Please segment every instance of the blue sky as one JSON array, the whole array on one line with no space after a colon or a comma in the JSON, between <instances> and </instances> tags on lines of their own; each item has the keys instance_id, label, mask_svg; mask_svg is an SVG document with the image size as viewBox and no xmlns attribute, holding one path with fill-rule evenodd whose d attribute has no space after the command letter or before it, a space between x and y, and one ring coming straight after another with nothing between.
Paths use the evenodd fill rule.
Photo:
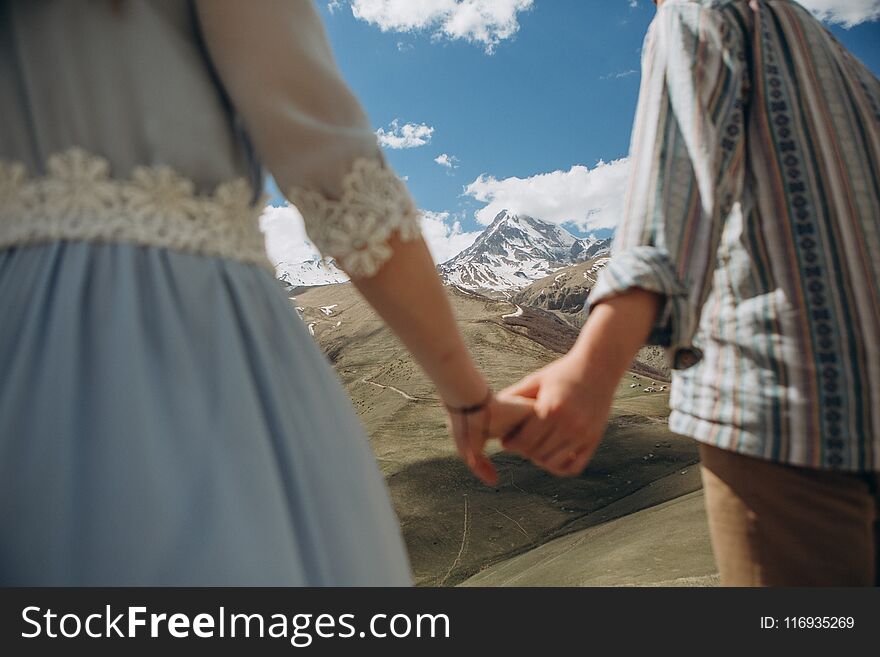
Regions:
<instances>
[{"instance_id":1,"label":"blue sky","mask_svg":"<svg viewBox=\"0 0 880 657\"><path fill-rule=\"evenodd\" d=\"M639 50L654 7L647 2L631 8L626 0L538 0L530 11L519 13L519 31L488 54L478 43L431 39L431 32L411 34L386 33L353 17L351 11L337 10L325 20L343 74L356 91L375 126L387 126L394 118L435 128L429 145L405 150L385 150L397 173L408 176L408 183L420 207L432 211L465 212L472 228L472 214L482 204L462 195L463 187L484 173L498 178L525 177L582 164L592 167L597 161L625 158L639 83ZM458 168L449 171L433 161L442 153L458 157Z\"/></svg>"},{"instance_id":2,"label":"blue sky","mask_svg":"<svg viewBox=\"0 0 880 657\"><path fill-rule=\"evenodd\" d=\"M650 0L466 0L472 4L490 6L490 16L456 15L456 0L317 0L341 71L363 104L375 128L400 136L400 127L410 123L415 131L414 148L384 149L397 174L405 177L419 207L447 226L454 249L469 241L500 205L521 204L518 209L562 224L574 232L612 225L621 203L618 190L625 177L625 159L638 92L641 43L655 10ZM825 14L833 33L876 73L880 73L880 22L865 19L880 14L880 0L803 0ZM434 160L445 154L453 166L443 166ZM593 191L566 196L574 188ZM538 198L542 196L556 204L549 206ZM845 28L840 21L859 23ZM596 214L585 217L586 206Z\"/></svg>"}]
</instances>

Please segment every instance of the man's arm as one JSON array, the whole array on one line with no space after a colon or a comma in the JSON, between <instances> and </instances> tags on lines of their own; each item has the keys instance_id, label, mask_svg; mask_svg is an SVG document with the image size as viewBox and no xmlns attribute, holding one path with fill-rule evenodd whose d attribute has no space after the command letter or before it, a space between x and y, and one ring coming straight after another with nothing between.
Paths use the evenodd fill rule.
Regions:
<instances>
[{"instance_id":1,"label":"man's arm","mask_svg":"<svg viewBox=\"0 0 880 657\"><path fill-rule=\"evenodd\" d=\"M661 299L658 295L638 288L601 302L594 308L575 345L568 354L509 388L502 393L536 399L533 418L519 429L504 439L504 447L530 458L552 473L562 476L576 475L585 468L602 438L617 385L648 336L655 319Z\"/></svg>"},{"instance_id":2,"label":"man's arm","mask_svg":"<svg viewBox=\"0 0 880 657\"><path fill-rule=\"evenodd\" d=\"M536 399L535 417L505 439L505 445L557 474L577 474L585 467L602 437L618 382L642 343L666 346L673 368L693 364L699 356L692 342L712 280L721 236L733 202L740 197L743 177L745 65L735 50L745 42L741 29L720 9L692 3L664 3L651 27L643 49L642 81L630 152L630 179L624 216L616 232L613 254L588 299L589 318L572 352L507 391Z\"/></svg>"}]
</instances>

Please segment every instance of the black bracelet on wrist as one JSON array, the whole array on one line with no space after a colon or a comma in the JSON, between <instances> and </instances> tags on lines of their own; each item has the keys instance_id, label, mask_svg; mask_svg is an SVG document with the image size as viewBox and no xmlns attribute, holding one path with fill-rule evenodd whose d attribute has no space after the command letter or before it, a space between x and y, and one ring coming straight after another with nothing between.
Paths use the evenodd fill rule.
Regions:
<instances>
[{"instance_id":1,"label":"black bracelet on wrist","mask_svg":"<svg viewBox=\"0 0 880 657\"><path fill-rule=\"evenodd\" d=\"M485 409L491 401L493 393L490 387L482 401L474 405L465 407L454 407L444 402L445 407L450 412L465 415L473 414L481 411Z\"/></svg>"}]
</instances>

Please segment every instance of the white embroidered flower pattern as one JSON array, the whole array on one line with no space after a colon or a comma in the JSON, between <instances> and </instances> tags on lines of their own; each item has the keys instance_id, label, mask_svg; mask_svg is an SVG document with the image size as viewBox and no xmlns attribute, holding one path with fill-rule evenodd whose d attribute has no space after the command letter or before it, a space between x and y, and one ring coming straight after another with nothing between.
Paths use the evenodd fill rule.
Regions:
<instances>
[{"instance_id":1,"label":"white embroidered flower pattern","mask_svg":"<svg viewBox=\"0 0 880 657\"><path fill-rule=\"evenodd\" d=\"M169 167L162 166L153 168L139 167L134 170L132 182L124 188L125 212L132 221L149 222L159 220L174 222L184 222L194 217L200 209L198 200L194 197L194 186L192 182L181 177Z\"/></svg>"},{"instance_id":2,"label":"white embroidered flower pattern","mask_svg":"<svg viewBox=\"0 0 880 657\"><path fill-rule=\"evenodd\" d=\"M119 211L119 186L109 179L109 165L105 159L93 156L79 148L73 148L65 152L50 156L48 160L48 175L41 184L43 211L48 218L57 222L68 221L75 223L106 219Z\"/></svg>"},{"instance_id":3,"label":"white embroidered flower pattern","mask_svg":"<svg viewBox=\"0 0 880 657\"><path fill-rule=\"evenodd\" d=\"M343 212L335 223L327 227L325 236L326 252L342 263L345 269L356 275L371 276L375 274L381 265L391 257L392 251L387 242L394 227L389 223L385 223L374 213L361 213Z\"/></svg>"},{"instance_id":4,"label":"white embroidered flower pattern","mask_svg":"<svg viewBox=\"0 0 880 657\"><path fill-rule=\"evenodd\" d=\"M255 213L255 208L262 210L268 200L264 193L254 200L253 191L251 186L244 178L220 184L215 190L213 203L203 217L208 231L219 222L227 218L232 219L230 226L235 229L228 233L229 239L247 248L265 249L265 243L263 235L259 228L259 213Z\"/></svg>"},{"instance_id":5,"label":"white embroidered flower pattern","mask_svg":"<svg viewBox=\"0 0 880 657\"><path fill-rule=\"evenodd\" d=\"M36 206L39 197L37 187L32 181L28 180L25 168L22 164L0 161L0 221L22 215L29 216Z\"/></svg>"},{"instance_id":6,"label":"white embroidered flower pattern","mask_svg":"<svg viewBox=\"0 0 880 657\"><path fill-rule=\"evenodd\" d=\"M275 273L266 255L264 241L257 222L263 205L252 203L253 193L250 184L243 178L218 185L213 196L196 196L193 183L167 167L137 168L129 182L110 178L108 161L75 148L48 158L48 175L33 181L27 179L25 167L19 163L0 162L0 247L62 239L129 242L227 258L262 266Z\"/></svg>"},{"instance_id":7,"label":"white embroidered flower pattern","mask_svg":"<svg viewBox=\"0 0 880 657\"><path fill-rule=\"evenodd\" d=\"M230 215L239 218L243 223L252 220L254 204L251 199L253 194L250 184L242 179L221 183L215 191L214 196L216 208ZM265 204L265 195L261 195L255 203L262 208Z\"/></svg>"},{"instance_id":8,"label":"white embroidered flower pattern","mask_svg":"<svg viewBox=\"0 0 880 657\"><path fill-rule=\"evenodd\" d=\"M324 255L332 257L352 276L372 277L393 254L388 240L395 231L404 242L417 239L421 234L416 208L402 181L378 160L358 159L342 182L342 194L339 200L328 199L312 190L293 189L288 196L303 216L308 235Z\"/></svg>"}]
</instances>

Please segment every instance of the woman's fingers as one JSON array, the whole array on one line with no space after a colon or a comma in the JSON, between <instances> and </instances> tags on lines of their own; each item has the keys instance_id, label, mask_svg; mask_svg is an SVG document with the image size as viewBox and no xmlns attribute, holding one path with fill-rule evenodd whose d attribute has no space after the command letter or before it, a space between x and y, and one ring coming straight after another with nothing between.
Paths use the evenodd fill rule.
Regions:
<instances>
[{"instance_id":1,"label":"woman's fingers","mask_svg":"<svg viewBox=\"0 0 880 657\"><path fill-rule=\"evenodd\" d=\"M491 461L484 453L485 444L491 434L487 434L487 428L491 428L487 420L491 419L492 414L485 411L468 414L452 413L448 416L448 425L453 436L455 445L460 456L472 473L487 486L494 486L497 482L497 472ZM531 404L527 402L505 402L497 414L501 414L503 419L509 416L515 420L529 413ZM492 406L497 406L493 399Z\"/></svg>"},{"instance_id":2,"label":"woman's fingers","mask_svg":"<svg viewBox=\"0 0 880 657\"><path fill-rule=\"evenodd\" d=\"M480 451L475 452L470 446L456 441L458 450L460 456L474 476L487 485L494 485L497 481L497 472L491 461L485 454Z\"/></svg>"},{"instance_id":3,"label":"woman's fingers","mask_svg":"<svg viewBox=\"0 0 880 657\"><path fill-rule=\"evenodd\" d=\"M493 486L497 484L498 478L497 472L491 460L484 454L480 454L476 459L474 466L471 469L472 473L483 483L488 486Z\"/></svg>"},{"instance_id":4,"label":"woman's fingers","mask_svg":"<svg viewBox=\"0 0 880 657\"><path fill-rule=\"evenodd\" d=\"M502 392L495 399L490 408L489 425L488 429L489 437L500 437L508 434L526 421L533 414L534 401L526 398L509 396Z\"/></svg>"},{"instance_id":5,"label":"woman's fingers","mask_svg":"<svg viewBox=\"0 0 880 657\"><path fill-rule=\"evenodd\" d=\"M466 431L462 428L461 423L466 422L466 417L456 414L447 414L446 418L448 431L452 435L454 443L462 459L467 461L468 447L465 441Z\"/></svg>"},{"instance_id":6,"label":"woman's fingers","mask_svg":"<svg viewBox=\"0 0 880 657\"><path fill-rule=\"evenodd\" d=\"M463 420L467 423L464 440L467 453L467 463L473 474L486 485L494 485L497 481L497 473L491 461L483 452L490 435L487 431L491 414L486 416L486 409L484 411L463 416Z\"/></svg>"}]
</instances>

